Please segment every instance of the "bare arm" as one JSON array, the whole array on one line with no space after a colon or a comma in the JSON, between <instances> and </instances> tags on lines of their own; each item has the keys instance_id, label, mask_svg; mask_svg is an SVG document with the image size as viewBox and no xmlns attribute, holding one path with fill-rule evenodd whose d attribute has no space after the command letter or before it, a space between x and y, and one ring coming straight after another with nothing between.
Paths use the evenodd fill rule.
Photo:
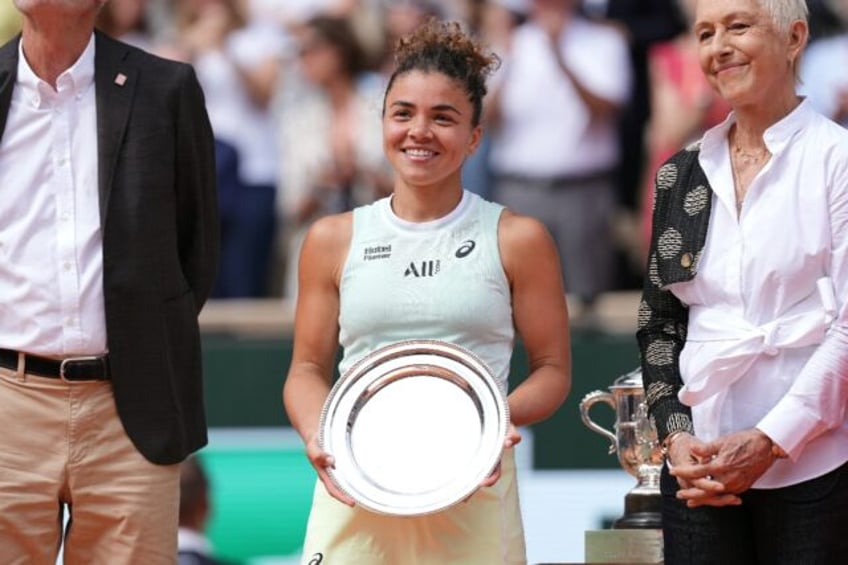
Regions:
<instances>
[{"instance_id":1,"label":"bare arm","mask_svg":"<svg viewBox=\"0 0 848 565\"><path fill-rule=\"evenodd\" d=\"M308 232L300 255L298 295L295 318L295 329L293 355L283 390L284 405L291 423L303 439L309 459L330 494L345 503L352 504L352 500L339 491L328 477L326 468L333 465L331 454L324 453L318 444L318 430L321 411L331 387L338 344L339 278L351 237L352 215L348 213L324 218L315 223Z\"/></svg>"},{"instance_id":2,"label":"bare arm","mask_svg":"<svg viewBox=\"0 0 848 565\"><path fill-rule=\"evenodd\" d=\"M528 354L530 374L509 396L511 422L516 426L528 425L546 419L556 411L565 399L571 388L571 364L568 316L559 260L553 240L543 225L533 219L504 211L499 228L499 242L503 264L511 287L514 322Z\"/></svg>"}]
</instances>

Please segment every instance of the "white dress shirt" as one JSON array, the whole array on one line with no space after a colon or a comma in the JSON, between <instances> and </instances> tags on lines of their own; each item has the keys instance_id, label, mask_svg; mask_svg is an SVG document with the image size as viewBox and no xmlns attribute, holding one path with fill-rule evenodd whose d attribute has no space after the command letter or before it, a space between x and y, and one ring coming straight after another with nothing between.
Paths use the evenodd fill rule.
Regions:
<instances>
[{"instance_id":1,"label":"white dress shirt","mask_svg":"<svg viewBox=\"0 0 848 565\"><path fill-rule=\"evenodd\" d=\"M532 21L519 27L513 35L508 56L496 80L502 81L500 123L494 134L490 163L495 172L541 178L561 176L577 176L611 170L619 161L619 148L615 118L593 119L573 83L560 68L546 32ZM629 100L631 89L631 63L627 44L621 33L611 27L575 17L559 36L559 51L564 62L585 87L595 95L620 105Z\"/></svg>"},{"instance_id":2,"label":"white dress shirt","mask_svg":"<svg viewBox=\"0 0 848 565\"><path fill-rule=\"evenodd\" d=\"M94 35L76 63L58 77L56 90L35 75L21 50L8 118L0 145L0 257L0 347L53 357L103 354L106 350L103 289L102 240L98 200L97 146L94 71Z\"/></svg>"},{"instance_id":3,"label":"white dress shirt","mask_svg":"<svg viewBox=\"0 0 848 565\"><path fill-rule=\"evenodd\" d=\"M759 428L790 454L791 460L779 460L753 485L761 489L784 486L820 476L848 460L848 308L848 132L817 113L805 99L792 113L765 131L764 141L773 156L751 183L738 218L727 135L735 116L704 134L699 160L715 194L705 246L695 279L669 287L690 310L689 333L679 362L684 386L680 394L681 401L692 407L696 435L705 439L749 428Z\"/></svg>"}]
</instances>

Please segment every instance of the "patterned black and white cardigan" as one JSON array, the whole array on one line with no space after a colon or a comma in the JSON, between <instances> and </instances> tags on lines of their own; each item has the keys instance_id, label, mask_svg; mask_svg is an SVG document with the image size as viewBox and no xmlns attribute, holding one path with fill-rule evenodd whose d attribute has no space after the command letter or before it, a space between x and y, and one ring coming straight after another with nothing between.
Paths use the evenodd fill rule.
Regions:
<instances>
[{"instance_id":1,"label":"patterned black and white cardigan","mask_svg":"<svg viewBox=\"0 0 848 565\"><path fill-rule=\"evenodd\" d=\"M690 280L696 275L701 254L705 243L711 210L713 192L698 161L700 145L695 144L673 155L658 171L656 176L652 234L646 275L639 309L637 338L640 350L642 375L649 412L656 426L660 442L677 430L693 432L690 408L679 401L677 394L683 385L679 367L679 357L686 340L688 320L688 309L673 293L666 289L669 284Z\"/></svg>"}]
</instances>

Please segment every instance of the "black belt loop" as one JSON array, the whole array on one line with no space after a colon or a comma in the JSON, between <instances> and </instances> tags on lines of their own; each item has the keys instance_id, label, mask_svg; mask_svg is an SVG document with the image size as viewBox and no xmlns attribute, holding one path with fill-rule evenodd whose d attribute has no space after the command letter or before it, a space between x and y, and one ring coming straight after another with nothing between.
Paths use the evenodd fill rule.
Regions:
<instances>
[{"instance_id":1,"label":"black belt loop","mask_svg":"<svg viewBox=\"0 0 848 565\"><path fill-rule=\"evenodd\" d=\"M65 382L94 381L105 381L111 378L110 368L108 356L84 356L72 357L61 360L56 360L24 353L24 372L39 376L59 379ZM0 349L0 366L13 370L17 370L20 353L14 350Z\"/></svg>"}]
</instances>

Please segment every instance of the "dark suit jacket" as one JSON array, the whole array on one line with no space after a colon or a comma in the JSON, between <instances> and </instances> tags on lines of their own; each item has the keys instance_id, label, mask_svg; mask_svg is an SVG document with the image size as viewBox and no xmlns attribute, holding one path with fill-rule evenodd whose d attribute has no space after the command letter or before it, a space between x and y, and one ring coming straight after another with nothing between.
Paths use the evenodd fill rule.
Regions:
<instances>
[{"instance_id":1,"label":"dark suit jacket","mask_svg":"<svg viewBox=\"0 0 848 565\"><path fill-rule=\"evenodd\" d=\"M206 112L203 95L191 66L161 59L96 32L95 77L98 147L76 147L75 151L97 151L101 225L103 237L103 283L107 336L116 405L124 427L141 454L157 464L174 464L207 442L203 400L200 343L197 316L211 289L217 268L218 234L213 137ZM0 48L0 133L5 129L17 67L20 36Z\"/></svg>"},{"instance_id":2,"label":"dark suit jacket","mask_svg":"<svg viewBox=\"0 0 848 565\"><path fill-rule=\"evenodd\" d=\"M696 276L700 257L706 240L712 206L713 192L698 160L700 146L694 145L675 154L658 171L655 184L655 206L649 260L639 312L637 337L640 345L642 375L648 407L661 441L670 433L681 430L692 432L691 409L680 402L677 396L682 384L678 360L686 340L688 325L688 308L666 287L673 283L687 281Z\"/></svg>"}]
</instances>

